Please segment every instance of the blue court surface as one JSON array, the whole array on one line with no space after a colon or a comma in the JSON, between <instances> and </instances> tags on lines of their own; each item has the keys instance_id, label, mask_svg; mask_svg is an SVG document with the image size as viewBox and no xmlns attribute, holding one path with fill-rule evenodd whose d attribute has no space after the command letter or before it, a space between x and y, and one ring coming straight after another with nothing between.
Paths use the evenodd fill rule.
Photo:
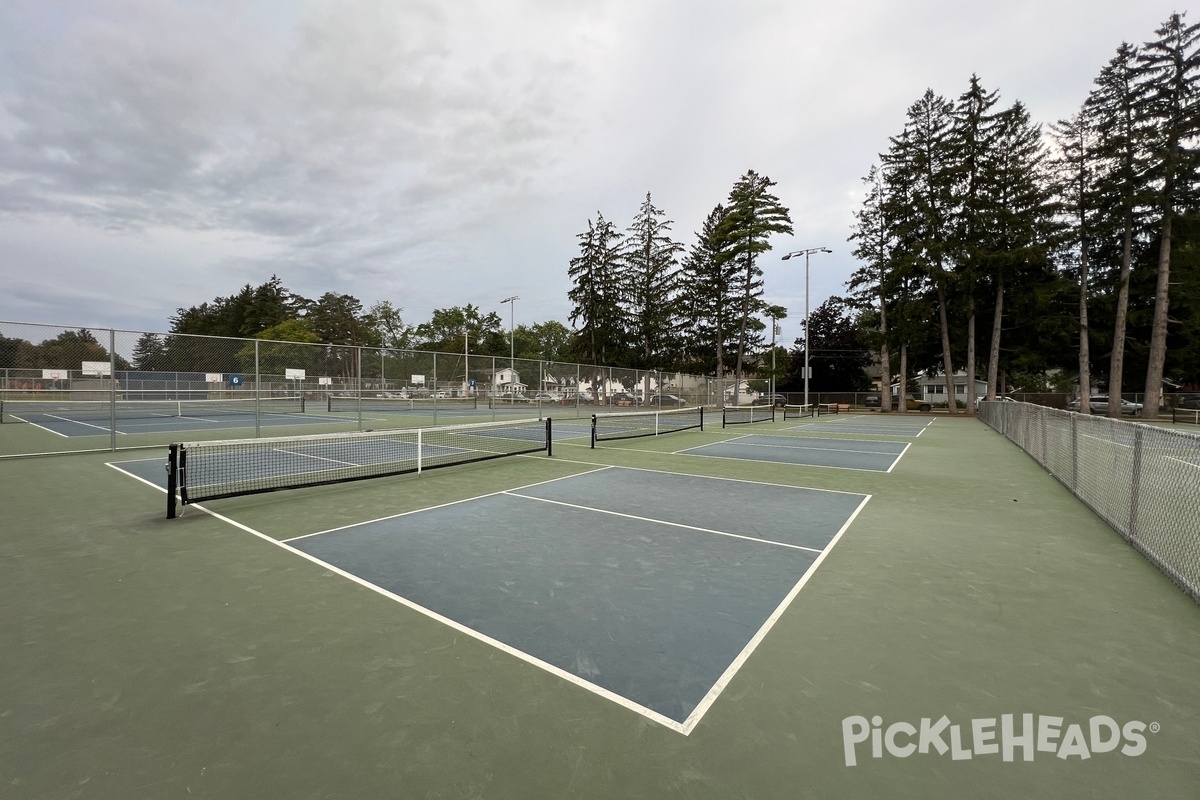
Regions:
<instances>
[{"instance_id":1,"label":"blue court surface","mask_svg":"<svg viewBox=\"0 0 1200 800\"><path fill-rule=\"evenodd\" d=\"M585 473L291 539L282 544L401 603L673 729L687 732L697 723L869 499L866 495L607 466ZM142 460L111 465L161 487L162 460Z\"/></svg>"},{"instance_id":2,"label":"blue court surface","mask_svg":"<svg viewBox=\"0 0 1200 800\"><path fill-rule=\"evenodd\" d=\"M206 415L202 412L180 415L162 414L124 418L118 414L115 431L118 436L138 434L217 430L222 429L253 429L257 421L252 411L247 413L223 411L216 414ZM30 424L62 437L110 436L114 430L111 420L102 413L90 413L82 414L65 411L58 413L37 411L10 415L21 424ZM262 428L318 424L328 424L339 420L321 414L268 412L259 415L258 424Z\"/></svg>"},{"instance_id":3,"label":"blue court surface","mask_svg":"<svg viewBox=\"0 0 1200 800\"><path fill-rule=\"evenodd\" d=\"M921 419L912 421L888 420L875 421L867 419L847 418L843 420L822 422L798 425L787 430L820 433L836 433L878 435L898 437L918 437L932 424L932 420Z\"/></svg>"},{"instance_id":4,"label":"blue court surface","mask_svg":"<svg viewBox=\"0 0 1200 800\"><path fill-rule=\"evenodd\" d=\"M751 434L679 451L676 454L811 466L884 472L890 472L911 443L900 442L785 435Z\"/></svg>"}]
</instances>

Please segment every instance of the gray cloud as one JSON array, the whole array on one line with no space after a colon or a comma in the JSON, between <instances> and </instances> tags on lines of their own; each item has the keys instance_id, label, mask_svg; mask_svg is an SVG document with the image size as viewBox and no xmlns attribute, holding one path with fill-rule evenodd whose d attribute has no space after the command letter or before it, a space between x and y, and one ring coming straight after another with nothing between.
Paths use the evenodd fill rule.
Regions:
<instances>
[{"instance_id":1,"label":"gray cloud","mask_svg":"<svg viewBox=\"0 0 1200 800\"><path fill-rule=\"evenodd\" d=\"M95 0L88 3L12 0L0 6L0 266L18 287L0 301L0 317L163 328L171 312L276 274L300 293L351 292L367 303L388 298L419 320L435 307L472 303L491 309L506 294L521 293L518 320L567 319L566 268L579 232L598 209L623 228L647 190L675 221L675 234L685 241L746 168L766 173L793 212L797 233L778 247L828 245L838 251L813 269L813 306L837 291L853 267L845 243L860 177L903 123L904 109L927 87L956 96L974 71L1008 103L1021 98L1041 122L1051 122L1081 103L1095 74L1123 38L1141 42L1172 9L1162 2L1051 0L972 6L944 0L838 5L759 0L734 7L711 0L663 2L404 2ZM803 304L803 279L791 265L771 264L766 278L772 299L797 309Z\"/></svg>"}]
</instances>

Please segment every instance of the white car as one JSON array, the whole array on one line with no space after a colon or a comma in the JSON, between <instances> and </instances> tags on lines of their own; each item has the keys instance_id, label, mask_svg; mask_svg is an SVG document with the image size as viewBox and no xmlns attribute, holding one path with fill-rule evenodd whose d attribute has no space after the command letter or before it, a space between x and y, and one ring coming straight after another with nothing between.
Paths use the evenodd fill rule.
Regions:
<instances>
[{"instance_id":1,"label":"white car","mask_svg":"<svg viewBox=\"0 0 1200 800\"><path fill-rule=\"evenodd\" d=\"M1109 399L1108 395L1093 395L1090 399L1091 414L1106 415L1108 411ZM1120 401L1122 414L1133 415L1140 413L1143 407L1142 403L1135 403L1122 398ZM1081 411L1081 403L1078 399L1070 402L1067 407L1069 411Z\"/></svg>"}]
</instances>

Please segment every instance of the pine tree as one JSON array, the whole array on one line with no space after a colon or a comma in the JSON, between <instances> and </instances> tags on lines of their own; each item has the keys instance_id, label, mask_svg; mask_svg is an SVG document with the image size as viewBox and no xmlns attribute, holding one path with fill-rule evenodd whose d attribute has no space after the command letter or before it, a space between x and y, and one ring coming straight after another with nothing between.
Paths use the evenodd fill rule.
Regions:
<instances>
[{"instance_id":1,"label":"pine tree","mask_svg":"<svg viewBox=\"0 0 1200 800\"><path fill-rule=\"evenodd\" d=\"M954 167L957 199L956 206L953 249L956 257L959 282L966 294L967 332L966 336L967 414L974 414L976 365L975 361L976 325L975 285L987 268L991 254L989 250L995 225L995 164L997 157L998 115L990 113L998 100L998 93L985 91L976 75L972 75L968 90L961 95L953 113L954 121L949 139Z\"/></svg>"},{"instance_id":2,"label":"pine tree","mask_svg":"<svg viewBox=\"0 0 1200 800\"><path fill-rule=\"evenodd\" d=\"M1094 154L1093 133L1088 127L1082 112L1061 121L1052 130L1059 149L1055 162L1058 172L1057 188L1063 202L1064 210L1070 221L1067 226L1068 246L1077 264L1079 345L1078 358L1081 409L1086 413L1090 412L1091 381L1090 360L1090 333L1088 317L1089 274L1093 234L1091 223L1096 213L1093 183L1096 166ZM993 388L989 383L989 399Z\"/></svg>"},{"instance_id":3,"label":"pine tree","mask_svg":"<svg viewBox=\"0 0 1200 800\"><path fill-rule=\"evenodd\" d=\"M851 254L864 264L851 277L848 287L858 300L860 308L873 307L878 301L879 339L879 360L882 387L881 412L891 412L891 396L890 387L892 372L889 347L888 308L889 301L888 284L888 273L894 245L884 210L887 189L879 166L873 165L861 181L868 187L862 206L855 213L856 220L849 240L858 242Z\"/></svg>"},{"instance_id":4,"label":"pine tree","mask_svg":"<svg viewBox=\"0 0 1200 800\"><path fill-rule=\"evenodd\" d=\"M1108 393L1114 398L1122 394L1133 248L1144 214L1146 152L1143 132L1144 124L1139 118L1135 69L1138 57L1137 48L1122 42L1114 56L1101 71L1084 105L1084 122L1093 135L1092 154L1097 163L1097 174L1094 184L1098 208L1096 223L1096 254L1101 264L1108 263L1110 273L1115 272L1117 289L1111 350L1108 367ZM1119 403L1109 403L1108 414L1114 418L1120 415ZM1109 253L1117 253L1115 269Z\"/></svg>"},{"instance_id":5,"label":"pine tree","mask_svg":"<svg viewBox=\"0 0 1200 800\"><path fill-rule=\"evenodd\" d=\"M673 221L663 219L663 211L653 206L648 192L624 239L621 255L621 280L631 325L631 338L637 349L634 365L646 369L675 366L670 358L675 349L679 328L677 309L679 254L683 249L682 245L673 241L668 235Z\"/></svg>"},{"instance_id":6,"label":"pine tree","mask_svg":"<svg viewBox=\"0 0 1200 800\"><path fill-rule=\"evenodd\" d=\"M1147 43L1138 59L1138 76L1144 88L1139 104L1150 123L1151 176L1155 187L1155 199L1160 218L1159 249L1154 309L1142 414L1145 419L1156 419L1161 405L1163 376L1166 357L1172 226L1183 198L1194 190L1198 157L1195 141L1200 132L1200 100L1197 83L1200 72L1200 24L1185 26L1182 14L1173 14L1157 31L1158 39Z\"/></svg>"},{"instance_id":7,"label":"pine tree","mask_svg":"<svg viewBox=\"0 0 1200 800\"><path fill-rule=\"evenodd\" d=\"M954 413L953 371L948 308L953 277L949 269L952 218L955 211L954 181L955 175L951 142L953 105L929 90L908 109L906 126L900 135L891 139L888 152L882 156L887 173L889 194L886 212L891 221L904 267L925 277L935 296L940 328L942 361L949 412Z\"/></svg>"},{"instance_id":8,"label":"pine tree","mask_svg":"<svg viewBox=\"0 0 1200 800\"><path fill-rule=\"evenodd\" d=\"M588 230L577 235L580 242L580 255L571 259L568 274L574 284L567 294L573 305L569 320L577 331L577 349L591 364L602 365L617 357L624 347L627 328L619 283L621 234L598 212L596 222L588 221Z\"/></svg>"},{"instance_id":9,"label":"pine tree","mask_svg":"<svg viewBox=\"0 0 1200 800\"><path fill-rule=\"evenodd\" d=\"M690 363L703 372L713 372L719 380L723 380L726 372L725 358L734 328L738 265L725 251L719 234L728 212L724 206L718 205L709 213L696 236L696 241L682 262L681 279L686 288L682 295L686 323L685 345Z\"/></svg>"},{"instance_id":10,"label":"pine tree","mask_svg":"<svg viewBox=\"0 0 1200 800\"><path fill-rule=\"evenodd\" d=\"M763 289L762 270L757 264L757 257L771 249L767 239L772 234L790 234L793 230L788 210L780 204L779 199L768 191L776 183L750 169L734 186L730 193L726 214L718 231L721 256L737 264L739 277L739 327L735 373L734 404L738 403L744 367L748 353L749 336L752 332L751 317L760 310Z\"/></svg>"}]
</instances>

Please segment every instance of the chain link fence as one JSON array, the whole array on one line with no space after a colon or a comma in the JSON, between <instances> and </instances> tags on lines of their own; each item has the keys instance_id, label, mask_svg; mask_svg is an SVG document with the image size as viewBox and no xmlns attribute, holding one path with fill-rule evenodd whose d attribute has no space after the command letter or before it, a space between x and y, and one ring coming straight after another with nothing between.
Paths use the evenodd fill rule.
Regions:
<instances>
[{"instance_id":1,"label":"chain link fence","mask_svg":"<svg viewBox=\"0 0 1200 800\"><path fill-rule=\"evenodd\" d=\"M1200 603L1200 434L1015 402L983 402L980 407L980 418L1029 454L1195 600Z\"/></svg>"},{"instance_id":2,"label":"chain link fence","mask_svg":"<svg viewBox=\"0 0 1200 800\"><path fill-rule=\"evenodd\" d=\"M452 353L161 333L0 321L0 456L119 450L191 441L413 427L524 417L586 418L597 411L650 406L719 405L721 394L712 378L672 372L636 370L460 352Z\"/></svg>"}]
</instances>

